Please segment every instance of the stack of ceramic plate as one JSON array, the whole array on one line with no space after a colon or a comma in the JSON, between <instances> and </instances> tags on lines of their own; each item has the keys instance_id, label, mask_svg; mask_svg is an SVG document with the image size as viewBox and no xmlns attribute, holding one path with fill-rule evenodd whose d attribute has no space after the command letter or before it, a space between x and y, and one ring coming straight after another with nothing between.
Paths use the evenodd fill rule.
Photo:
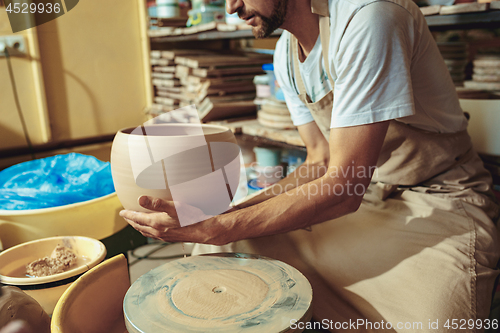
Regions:
<instances>
[{"instance_id":1,"label":"stack of ceramic plate","mask_svg":"<svg viewBox=\"0 0 500 333\"><path fill-rule=\"evenodd\" d=\"M258 112L257 117L258 122L263 126L271 128L280 129L294 129L295 127L292 122L290 114L285 102L272 98L268 98L261 104L261 108Z\"/></svg>"},{"instance_id":2,"label":"stack of ceramic plate","mask_svg":"<svg viewBox=\"0 0 500 333\"><path fill-rule=\"evenodd\" d=\"M441 54L447 66L455 86L463 86L465 77L465 68L468 62L467 57L467 44L463 42L444 42L440 43L437 43Z\"/></svg>"},{"instance_id":3,"label":"stack of ceramic plate","mask_svg":"<svg viewBox=\"0 0 500 333\"><path fill-rule=\"evenodd\" d=\"M465 84L466 88L481 90L494 91L500 91L500 54L479 54L474 58L473 65L473 70L472 81L466 81Z\"/></svg>"}]
</instances>

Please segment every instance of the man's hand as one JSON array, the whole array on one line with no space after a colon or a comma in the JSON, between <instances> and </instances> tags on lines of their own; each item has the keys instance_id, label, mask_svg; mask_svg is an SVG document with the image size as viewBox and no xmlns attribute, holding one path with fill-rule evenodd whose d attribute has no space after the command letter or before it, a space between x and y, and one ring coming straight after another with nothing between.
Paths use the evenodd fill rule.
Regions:
<instances>
[{"instance_id":1,"label":"man's hand","mask_svg":"<svg viewBox=\"0 0 500 333\"><path fill-rule=\"evenodd\" d=\"M222 238L214 219L209 216L204 214L200 209L181 203L171 201L167 201L157 198L153 198L146 196L139 197L139 204L143 207L156 212L157 213L144 213L127 210L122 210L120 214L129 224L143 235L151 238L158 239L170 242L185 242L208 243L213 244L222 242L222 244L227 243ZM183 216L192 221L203 221L181 228L175 204L177 204L177 209L182 210Z\"/></svg>"},{"instance_id":2,"label":"man's hand","mask_svg":"<svg viewBox=\"0 0 500 333\"><path fill-rule=\"evenodd\" d=\"M267 193L253 201L249 200L232 212L211 217L205 215L195 208L189 207L189 214L201 222L180 228L178 214L185 217L184 208L171 202L145 197L140 198L140 205L157 213L143 213L124 211L120 213L132 226L146 236L172 242L190 242L220 245L239 240L264 236L306 228L312 225L343 216L356 211L361 203L364 193L370 182L390 122L386 121L372 124L330 129L329 151L325 151L327 146L319 128L315 129L322 140L312 142L306 137L305 142L308 149L312 152L304 166L299 169L313 174L302 175L299 171L293 189L284 187L281 195L271 195ZM303 129L313 130L315 123Z\"/></svg>"}]
</instances>

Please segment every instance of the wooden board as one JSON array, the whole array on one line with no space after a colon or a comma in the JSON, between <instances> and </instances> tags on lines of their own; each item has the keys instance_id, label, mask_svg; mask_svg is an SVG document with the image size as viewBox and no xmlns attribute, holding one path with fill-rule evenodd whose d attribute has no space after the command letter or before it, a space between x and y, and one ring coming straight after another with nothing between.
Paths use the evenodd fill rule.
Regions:
<instances>
[{"instance_id":1,"label":"wooden board","mask_svg":"<svg viewBox=\"0 0 500 333\"><path fill-rule=\"evenodd\" d=\"M176 59L174 58L180 56L199 55L207 54L211 54L215 53L209 50L195 49L173 49L175 50L171 50L161 51L160 53L162 58L173 60Z\"/></svg>"},{"instance_id":2,"label":"wooden board","mask_svg":"<svg viewBox=\"0 0 500 333\"><path fill-rule=\"evenodd\" d=\"M238 93L234 94L228 94L220 96L216 95L217 96L209 96L204 99L208 99L213 103L221 103L225 102L244 101L251 101L253 102L255 98L255 93Z\"/></svg>"},{"instance_id":3,"label":"wooden board","mask_svg":"<svg viewBox=\"0 0 500 333\"><path fill-rule=\"evenodd\" d=\"M257 113L256 112L256 106L252 100L248 101L237 101L227 102L213 103L210 98L206 98L198 107L200 118L203 122L225 119L232 117L239 117Z\"/></svg>"},{"instance_id":4,"label":"wooden board","mask_svg":"<svg viewBox=\"0 0 500 333\"><path fill-rule=\"evenodd\" d=\"M218 88L210 88L206 90L201 91L200 93L204 94L205 92L206 96L217 95L221 96L234 93L240 93L247 92L247 93L251 92L255 92L255 86L253 85L233 85L231 86L225 87L223 90Z\"/></svg>"},{"instance_id":5,"label":"wooden board","mask_svg":"<svg viewBox=\"0 0 500 333\"><path fill-rule=\"evenodd\" d=\"M213 31L230 32L238 30L249 30L253 28L246 24L237 25L222 23L224 22L209 22L211 23L203 24L191 27L179 27L175 28L171 27L161 27L158 29L152 29L147 32L150 37L162 37L171 36L190 35L199 33L204 32Z\"/></svg>"},{"instance_id":6,"label":"wooden board","mask_svg":"<svg viewBox=\"0 0 500 333\"><path fill-rule=\"evenodd\" d=\"M163 92L159 92L156 94L160 97L163 97L172 99L178 101L178 104L181 105L182 103L186 103L190 105L193 104L198 104L193 101L189 99L187 95L183 93L180 94L176 93Z\"/></svg>"},{"instance_id":7,"label":"wooden board","mask_svg":"<svg viewBox=\"0 0 500 333\"><path fill-rule=\"evenodd\" d=\"M171 80L163 79L152 79L152 84L156 86L163 87L177 87L181 85L179 80L177 79L169 79Z\"/></svg>"},{"instance_id":8,"label":"wooden board","mask_svg":"<svg viewBox=\"0 0 500 333\"><path fill-rule=\"evenodd\" d=\"M460 3L462 4L458 4L450 6L442 6L439 13L441 15L448 15L464 13L475 12L480 12L488 10L489 6L489 4L485 3Z\"/></svg>"},{"instance_id":9,"label":"wooden board","mask_svg":"<svg viewBox=\"0 0 500 333\"><path fill-rule=\"evenodd\" d=\"M263 110L259 111L258 112L258 117L259 121L261 119L274 122L279 122L288 123L293 126L292 121L290 114L286 115L281 114L269 113Z\"/></svg>"},{"instance_id":10,"label":"wooden board","mask_svg":"<svg viewBox=\"0 0 500 333\"><path fill-rule=\"evenodd\" d=\"M289 117L290 117L290 113L285 103L284 102L274 101L271 99L264 99L261 106L262 110L266 112L272 114L281 115L285 115Z\"/></svg>"},{"instance_id":11,"label":"wooden board","mask_svg":"<svg viewBox=\"0 0 500 333\"><path fill-rule=\"evenodd\" d=\"M187 77L187 76L191 73L192 69L186 66L181 65L177 65L176 68L176 77L181 78Z\"/></svg>"},{"instance_id":12,"label":"wooden board","mask_svg":"<svg viewBox=\"0 0 500 333\"><path fill-rule=\"evenodd\" d=\"M163 27L185 27L188 19L187 17L173 17L169 18L155 17L150 17L150 22L154 25L152 26Z\"/></svg>"},{"instance_id":13,"label":"wooden board","mask_svg":"<svg viewBox=\"0 0 500 333\"><path fill-rule=\"evenodd\" d=\"M180 103L180 100L164 97L154 97L154 102L157 104L172 106L176 106L178 107Z\"/></svg>"},{"instance_id":14,"label":"wooden board","mask_svg":"<svg viewBox=\"0 0 500 333\"><path fill-rule=\"evenodd\" d=\"M165 79L174 79L174 73L164 73L154 72L150 75L152 75L152 78Z\"/></svg>"},{"instance_id":15,"label":"wooden board","mask_svg":"<svg viewBox=\"0 0 500 333\"><path fill-rule=\"evenodd\" d=\"M154 72L174 73L176 72L177 66L154 66L153 69Z\"/></svg>"},{"instance_id":16,"label":"wooden board","mask_svg":"<svg viewBox=\"0 0 500 333\"><path fill-rule=\"evenodd\" d=\"M457 87L456 89L458 97L461 99L489 99L491 94L490 92L480 90Z\"/></svg>"},{"instance_id":17,"label":"wooden board","mask_svg":"<svg viewBox=\"0 0 500 333\"><path fill-rule=\"evenodd\" d=\"M147 113L148 113L153 115L171 111L176 109L178 107L164 105L158 104L153 103L149 109Z\"/></svg>"},{"instance_id":18,"label":"wooden board","mask_svg":"<svg viewBox=\"0 0 500 333\"><path fill-rule=\"evenodd\" d=\"M465 81L464 83L464 87L470 89L484 90L495 91L500 91L500 82L483 82L469 81Z\"/></svg>"},{"instance_id":19,"label":"wooden board","mask_svg":"<svg viewBox=\"0 0 500 333\"><path fill-rule=\"evenodd\" d=\"M438 42L437 44L438 48L442 54L451 53L465 53L467 49L467 43L463 42Z\"/></svg>"},{"instance_id":20,"label":"wooden board","mask_svg":"<svg viewBox=\"0 0 500 333\"><path fill-rule=\"evenodd\" d=\"M207 102L205 100L209 100L211 103L216 104L232 102L243 101L254 101L255 93L250 92L248 93L238 93L222 95L221 96L217 95L203 96L203 98L200 96L192 96L188 94L184 93L180 95L177 95L180 101L179 105L182 107L183 106L195 104L195 105L199 106ZM173 94L165 94L171 96ZM256 112L252 111L253 115Z\"/></svg>"},{"instance_id":21,"label":"wooden board","mask_svg":"<svg viewBox=\"0 0 500 333\"><path fill-rule=\"evenodd\" d=\"M480 82L494 82L499 83L500 81L500 75L490 74L472 74L472 77L473 81Z\"/></svg>"},{"instance_id":22,"label":"wooden board","mask_svg":"<svg viewBox=\"0 0 500 333\"><path fill-rule=\"evenodd\" d=\"M191 100L197 103L201 102L205 97L210 96L224 96L229 94L242 93L255 93L255 85L243 85L241 86L230 86L223 89L225 90L217 89L213 89L211 88L198 91L191 92L187 91L184 92L185 98L187 100Z\"/></svg>"},{"instance_id":23,"label":"wooden board","mask_svg":"<svg viewBox=\"0 0 500 333\"><path fill-rule=\"evenodd\" d=\"M293 129L282 130L263 126L256 120L250 120L231 122L228 121L220 122L219 123L232 129L233 132L240 134L245 134L251 136L263 137L264 138L292 145L301 147L305 147L305 145L297 130Z\"/></svg>"},{"instance_id":24,"label":"wooden board","mask_svg":"<svg viewBox=\"0 0 500 333\"><path fill-rule=\"evenodd\" d=\"M226 32L230 32L238 30L238 29L237 25L229 24L220 24L217 26L217 30L220 31Z\"/></svg>"},{"instance_id":25,"label":"wooden board","mask_svg":"<svg viewBox=\"0 0 500 333\"><path fill-rule=\"evenodd\" d=\"M211 87L228 85L229 84L240 84L245 83L243 84L252 83L253 85L253 80L256 75L238 75L240 76L232 75L234 76L229 76L218 78L202 78L194 76L187 76L187 84L194 84L192 85L200 84L204 84Z\"/></svg>"},{"instance_id":26,"label":"wooden board","mask_svg":"<svg viewBox=\"0 0 500 333\"><path fill-rule=\"evenodd\" d=\"M148 272L135 281L126 294L123 307L128 333L165 332L181 332L188 333L209 331L222 333L237 332L245 333L280 332L290 331L291 322L308 322L311 318L312 289L307 279L295 268L280 261L248 254L226 253L190 257L171 261Z\"/></svg>"},{"instance_id":27,"label":"wooden board","mask_svg":"<svg viewBox=\"0 0 500 333\"><path fill-rule=\"evenodd\" d=\"M500 1L491 1L490 6L490 10L500 10Z\"/></svg>"},{"instance_id":28,"label":"wooden board","mask_svg":"<svg viewBox=\"0 0 500 333\"><path fill-rule=\"evenodd\" d=\"M182 91L182 87L155 87L155 91L158 92L160 91L174 93L181 93Z\"/></svg>"},{"instance_id":29,"label":"wooden board","mask_svg":"<svg viewBox=\"0 0 500 333\"><path fill-rule=\"evenodd\" d=\"M487 68L495 69L500 69L500 59L474 59L473 62L474 67Z\"/></svg>"},{"instance_id":30,"label":"wooden board","mask_svg":"<svg viewBox=\"0 0 500 333\"><path fill-rule=\"evenodd\" d=\"M473 68L473 72L474 74L483 75L500 75L500 66L499 68L485 67L474 66Z\"/></svg>"},{"instance_id":31,"label":"wooden board","mask_svg":"<svg viewBox=\"0 0 500 333\"><path fill-rule=\"evenodd\" d=\"M187 35L189 34L193 34L208 31L214 30L218 30L217 27L220 23L221 22L217 22L213 21L208 23L185 28L183 33Z\"/></svg>"},{"instance_id":32,"label":"wooden board","mask_svg":"<svg viewBox=\"0 0 500 333\"><path fill-rule=\"evenodd\" d=\"M167 66L174 65L174 63L172 60L160 58L151 58L150 60L150 64L153 66Z\"/></svg>"},{"instance_id":33,"label":"wooden board","mask_svg":"<svg viewBox=\"0 0 500 333\"><path fill-rule=\"evenodd\" d=\"M215 69L201 68L192 69L192 75L200 77L221 77L225 76L243 74L247 74L260 75L266 73L262 70L262 66L258 65L259 66L252 66L246 67L240 66L236 67L222 68Z\"/></svg>"},{"instance_id":34,"label":"wooden board","mask_svg":"<svg viewBox=\"0 0 500 333\"><path fill-rule=\"evenodd\" d=\"M258 117L258 121L262 126L275 129L280 129L285 130L290 129L294 129L295 127L291 121L289 122L273 121Z\"/></svg>"},{"instance_id":35,"label":"wooden board","mask_svg":"<svg viewBox=\"0 0 500 333\"><path fill-rule=\"evenodd\" d=\"M459 52L455 53L449 52L441 52L443 59L448 60L455 60L467 61L467 53L465 52Z\"/></svg>"},{"instance_id":36,"label":"wooden board","mask_svg":"<svg viewBox=\"0 0 500 333\"><path fill-rule=\"evenodd\" d=\"M424 16L437 15L440 13L441 5L434 5L430 6L420 7L420 9L422 13Z\"/></svg>"},{"instance_id":37,"label":"wooden board","mask_svg":"<svg viewBox=\"0 0 500 333\"><path fill-rule=\"evenodd\" d=\"M187 66L191 68L197 68L215 66L223 67L232 66L236 66L257 65L261 65L272 62L272 58L267 56L257 57L234 56L214 55L212 56L204 56L182 57L178 57L175 59L176 63L181 64Z\"/></svg>"}]
</instances>

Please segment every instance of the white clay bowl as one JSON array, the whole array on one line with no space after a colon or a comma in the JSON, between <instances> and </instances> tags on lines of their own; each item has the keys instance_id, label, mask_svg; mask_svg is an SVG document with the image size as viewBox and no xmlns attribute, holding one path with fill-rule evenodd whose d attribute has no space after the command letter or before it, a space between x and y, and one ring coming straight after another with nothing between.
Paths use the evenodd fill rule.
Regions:
<instances>
[{"instance_id":1,"label":"white clay bowl","mask_svg":"<svg viewBox=\"0 0 500 333\"><path fill-rule=\"evenodd\" d=\"M112 175L117 195L123 206L127 209L146 212L138 203L138 198L143 195L183 202L201 209L208 215L220 214L228 208L231 201L228 188L234 194L238 185L240 170L239 148L234 135L228 128L216 125L198 124L157 124L120 130L114 138L111 154L111 163Z\"/></svg>"}]
</instances>

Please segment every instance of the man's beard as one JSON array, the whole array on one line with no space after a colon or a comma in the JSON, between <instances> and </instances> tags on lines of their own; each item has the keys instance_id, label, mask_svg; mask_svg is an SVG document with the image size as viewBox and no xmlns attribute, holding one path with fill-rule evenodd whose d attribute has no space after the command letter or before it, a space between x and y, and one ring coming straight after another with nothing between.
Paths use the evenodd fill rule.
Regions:
<instances>
[{"instance_id":1,"label":"man's beard","mask_svg":"<svg viewBox=\"0 0 500 333\"><path fill-rule=\"evenodd\" d=\"M262 22L262 26L258 27L253 27L252 30L253 35L258 39L268 37L277 29L283 24L286 15L287 7L287 0L278 0L275 5L271 14L270 17L266 17L259 14L255 12L250 13L261 18ZM248 16L246 15L239 15L242 16Z\"/></svg>"}]
</instances>

